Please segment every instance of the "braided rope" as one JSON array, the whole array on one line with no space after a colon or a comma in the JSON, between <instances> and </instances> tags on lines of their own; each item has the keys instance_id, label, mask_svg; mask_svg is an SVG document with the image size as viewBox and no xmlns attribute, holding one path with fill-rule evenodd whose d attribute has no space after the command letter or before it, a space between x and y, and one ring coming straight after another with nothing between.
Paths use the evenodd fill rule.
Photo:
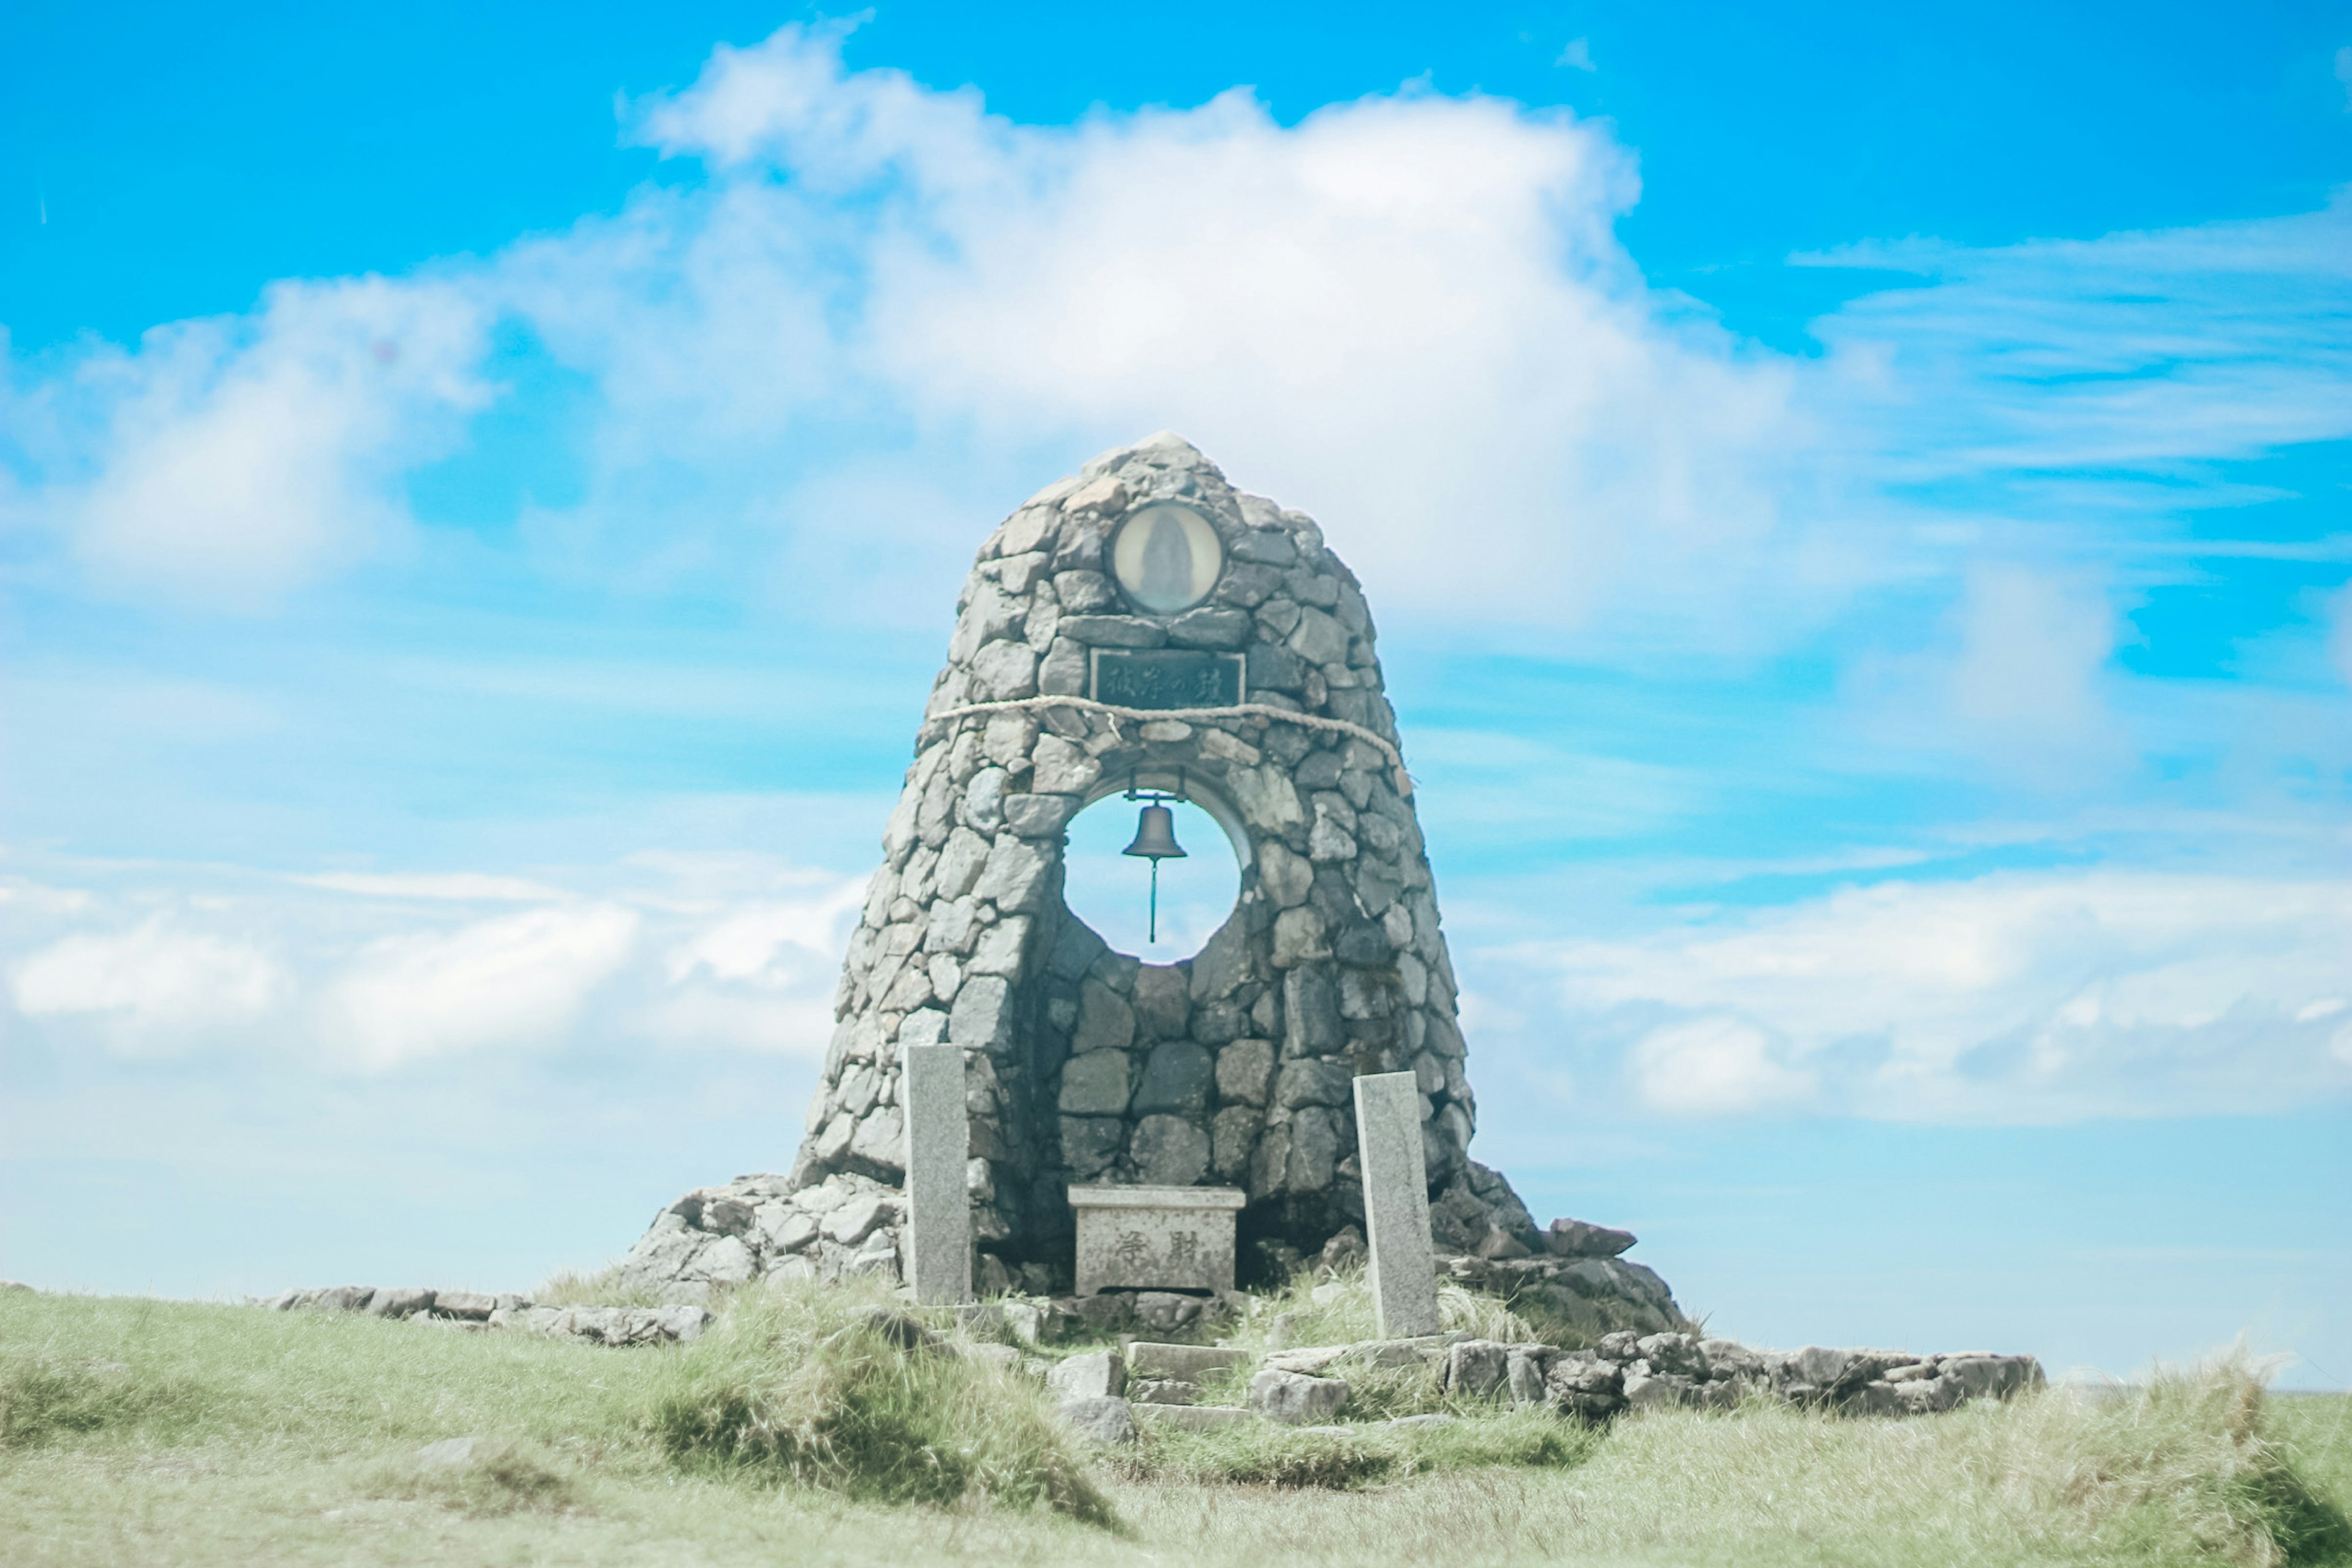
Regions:
<instances>
[{"instance_id":1,"label":"braided rope","mask_svg":"<svg viewBox=\"0 0 2352 1568\"><path fill-rule=\"evenodd\" d=\"M1383 753L1391 766L1400 796L1410 797L1412 784L1398 748L1384 737L1363 725L1327 716L1309 714L1262 703L1168 710L1144 710L1072 696L1041 696L959 705L926 718L922 729L961 718L1049 707L1062 707L1138 721L1255 719L1286 722L1360 738Z\"/></svg>"}]
</instances>

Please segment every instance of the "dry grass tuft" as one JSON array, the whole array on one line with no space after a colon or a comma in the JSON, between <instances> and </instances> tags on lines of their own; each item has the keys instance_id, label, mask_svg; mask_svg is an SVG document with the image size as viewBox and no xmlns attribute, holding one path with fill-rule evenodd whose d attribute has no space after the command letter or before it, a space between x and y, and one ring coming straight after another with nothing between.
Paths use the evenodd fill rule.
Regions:
<instances>
[{"instance_id":1,"label":"dry grass tuft","mask_svg":"<svg viewBox=\"0 0 2352 1568\"><path fill-rule=\"evenodd\" d=\"M941 1350L902 1343L887 1292L874 1289L811 1287L742 1293L723 1320L677 1360L670 1385L656 1399L649 1426L665 1451L682 1466L752 1478L790 1479L865 1500L939 1504L974 1500L1018 1508L1040 1504L1090 1523L1113 1523L1110 1508L1045 1405L1042 1388L1016 1373Z\"/></svg>"}]
</instances>

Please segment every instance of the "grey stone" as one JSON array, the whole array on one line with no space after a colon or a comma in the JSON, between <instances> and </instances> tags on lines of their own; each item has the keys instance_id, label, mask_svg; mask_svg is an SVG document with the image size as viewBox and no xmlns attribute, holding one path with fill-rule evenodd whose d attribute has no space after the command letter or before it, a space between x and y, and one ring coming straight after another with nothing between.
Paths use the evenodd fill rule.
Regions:
<instances>
[{"instance_id":1,"label":"grey stone","mask_svg":"<svg viewBox=\"0 0 2352 1568\"><path fill-rule=\"evenodd\" d=\"M1223 1347L1139 1341L1129 1343L1127 1352L1128 1374L1139 1378L1181 1381L1194 1384L1229 1373L1248 1364L1250 1355L1244 1351Z\"/></svg>"},{"instance_id":2,"label":"grey stone","mask_svg":"<svg viewBox=\"0 0 2352 1568\"><path fill-rule=\"evenodd\" d=\"M1623 1396L1628 1405L1635 1409L1672 1407L1695 1405L1699 1402L1694 1380L1683 1375L1671 1373L1645 1373L1629 1371L1623 1381Z\"/></svg>"},{"instance_id":3,"label":"grey stone","mask_svg":"<svg viewBox=\"0 0 2352 1568\"><path fill-rule=\"evenodd\" d=\"M711 1317L701 1306L680 1305L656 1309L612 1307L529 1308L513 1314L506 1326L543 1336L614 1348L691 1342L701 1337Z\"/></svg>"},{"instance_id":4,"label":"grey stone","mask_svg":"<svg viewBox=\"0 0 2352 1568\"><path fill-rule=\"evenodd\" d=\"M470 1321L487 1321L490 1313L498 1308L499 1299L493 1294L459 1290L447 1290L434 1292L433 1310L436 1315Z\"/></svg>"},{"instance_id":5,"label":"grey stone","mask_svg":"<svg viewBox=\"0 0 2352 1568\"><path fill-rule=\"evenodd\" d=\"M1231 1105L1217 1111L1211 1127L1212 1169L1222 1180L1238 1180L1244 1174L1265 1120L1264 1112L1252 1105Z\"/></svg>"},{"instance_id":6,"label":"grey stone","mask_svg":"<svg viewBox=\"0 0 2352 1568\"><path fill-rule=\"evenodd\" d=\"M992 842L969 827L958 827L950 834L932 875L932 892L937 899L951 901L961 899L971 890L987 862Z\"/></svg>"},{"instance_id":7,"label":"grey stone","mask_svg":"<svg viewBox=\"0 0 2352 1568\"><path fill-rule=\"evenodd\" d=\"M1056 1408L1057 1417L1083 1440L1107 1447L1134 1443L1139 1432L1127 1400L1113 1396L1091 1396L1064 1400Z\"/></svg>"},{"instance_id":8,"label":"grey stone","mask_svg":"<svg viewBox=\"0 0 2352 1568\"><path fill-rule=\"evenodd\" d=\"M1248 1392L1249 1407L1271 1420L1296 1426L1320 1423L1337 1413L1345 1405L1350 1389L1343 1379L1320 1377L1276 1370L1261 1370L1251 1378Z\"/></svg>"},{"instance_id":9,"label":"grey stone","mask_svg":"<svg viewBox=\"0 0 2352 1568\"><path fill-rule=\"evenodd\" d=\"M1076 809L1076 796L1058 795L1020 794L1005 798L1003 819L1007 830L1024 838L1048 838L1061 835Z\"/></svg>"},{"instance_id":10,"label":"grey stone","mask_svg":"<svg viewBox=\"0 0 2352 1568\"><path fill-rule=\"evenodd\" d=\"M1024 915L1002 920L987 929L978 941L967 968L970 973L1003 976L1011 974L1020 966L1030 930L1030 920Z\"/></svg>"},{"instance_id":11,"label":"grey stone","mask_svg":"<svg viewBox=\"0 0 2352 1568\"><path fill-rule=\"evenodd\" d=\"M974 890L1005 912L1026 912L1036 909L1042 901L1054 868L1049 851L1034 841L1008 835L996 839Z\"/></svg>"},{"instance_id":12,"label":"grey stone","mask_svg":"<svg viewBox=\"0 0 2352 1568\"><path fill-rule=\"evenodd\" d=\"M1167 640L1167 633L1160 624L1132 616L1110 615L1064 616L1057 626L1061 635L1087 646L1148 648L1162 646Z\"/></svg>"},{"instance_id":13,"label":"grey stone","mask_svg":"<svg viewBox=\"0 0 2352 1568\"><path fill-rule=\"evenodd\" d=\"M373 1292L365 1309L371 1315L388 1318L404 1318L431 1310L436 1293L431 1289L414 1288L381 1288Z\"/></svg>"},{"instance_id":14,"label":"grey stone","mask_svg":"<svg viewBox=\"0 0 2352 1568\"><path fill-rule=\"evenodd\" d=\"M1444 1380L1446 1389L1478 1397L1488 1396L1506 1384L1509 1371L1510 1351L1505 1344L1488 1341L1469 1341L1449 1347Z\"/></svg>"},{"instance_id":15,"label":"grey stone","mask_svg":"<svg viewBox=\"0 0 2352 1568\"><path fill-rule=\"evenodd\" d=\"M1201 608L1181 615L1168 625L1168 640L1179 647L1232 650L1243 649L1248 641L1254 624L1252 616L1241 610Z\"/></svg>"},{"instance_id":16,"label":"grey stone","mask_svg":"<svg viewBox=\"0 0 2352 1568\"><path fill-rule=\"evenodd\" d=\"M1058 1133L1062 1162L1078 1180L1091 1179L1110 1165L1123 1151L1127 1137L1127 1122L1116 1117L1065 1117L1059 1118Z\"/></svg>"},{"instance_id":17,"label":"grey stone","mask_svg":"<svg viewBox=\"0 0 2352 1568\"><path fill-rule=\"evenodd\" d=\"M1198 1183L1209 1171L1213 1148L1208 1131L1193 1121L1165 1114L1146 1115L1136 1125L1129 1148L1141 1183L1181 1188Z\"/></svg>"},{"instance_id":18,"label":"grey stone","mask_svg":"<svg viewBox=\"0 0 2352 1568\"><path fill-rule=\"evenodd\" d=\"M1544 1404L1548 1391L1546 1375L1549 1356L1547 1350L1515 1346L1510 1349L1506 1358L1506 1385L1512 1403L1519 1405Z\"/></svg>"},{"instance_id":19,"label":"grey stone","mask_svg":"<svg viewBox=\"0 0 2352 1568\"><path fill-rule=\"evenodd\" d=\"M1276 917L1271 961L1276 968L1288 969L1330 954L1321 913L1309 906L1284 910Z\"/></svg>"},{"instance_id":20,"label":"grey stone","mask_svg":"<svg viewBox=\"0 0 2352 1568\"><path fill-rule=\"evenodd\" d=\"M1001 976L977 975L961 985L950 1016L949 1037L957 1047L998 1054L1009 1047L1013 1038L1012 1001L1009 983Z\"/></svg>"},{"instance_id":21,"label":"grey stone","mask_svg":"<svg viewBox=\"0 0 2352 1568\"><path fill-rule=\"evenodd\" d=\"M1131 1103L1137 1112L1166 1112L1195 1115L1206 1111L1216 1068L1208 1050L1188 1040L1175 1040L1153 1047Z\"/></svg>"},{"instance_id":22,"label":"grey stone","mask_svg":"<svg viewBox=\"0 0 2352 1568\"><path fill-rule=\"evenodd\" d=\"M1108 1049L1124 1050L1135 1039L1136 1017L1129 1003L1099 980L1089 979L1081 987L1078 1016L1072 1041L1073 1050L1081 1054Z\"/></svg>"},{"instance_id":23,"label":"grey stone","mask_svg":"<svg viewBox=\"0 0 2352 1568\"><path fill-rule=\"evenodd\" d=\"M1342 1149L1340 1113L1324 1107L1305 1107L1294 1112L1289 1126L1289 1148L1284 1183L1294 1193L1321 1192L1332 1184Z\"/></svg>"},{"instance_id":24,"label":"grey stone","mask_svg":"<svg viewBox=\"0 0 2352 1568\"><path fill-rule=\"evenodd\" d=\"M1197 1384L1180 1380L1141 1379L1129 1384L1128 1396L1133 1404L1166 1405L1191 1405L1198 1403L1201 1390Z\"/></svg>"},{"instance_id":25,"label":"grey stone","mask_svg":"<svg viewBox=\"0 0 2352 1568\"><path fill-rule=\"evenodd\" d=\"M1349 1103L1353 1075L1347 1064L1325 1058L1307 1058L1285 1061L1275 1084L1275 1103L1287 1110L1314 1105L1337 1107Z\"/></svg>"},{"instance_id":26,"label":"grey stone","mask_svg":"<svg viewBox=\"0 0 2352 1568\"><path fill-rule=\"evenodd\" d=\"M1066 1401L1082 1398L1124 1395L1129 1369L1126 1361L1116 1352L1103 1351L1072 1356L1054 1363L1046 1375L1047 1385Z\"/></svg>"},{"instance_id":27,"label":"grey stone","mask_svg":"<svg viewBox=\"0 0 2352 1568\"><path fill-rule=\"evenodd\" d=\"M885 1201L877 1193L861 1193L826 1213L819 1223L819 1233L826 1239L852 1247L863 1241L888 1215ZM961 1154L957 1155L958 1192L961 1197ZM933 1051L954 1051L954 1047L926 1047L919 1049ZM958 1073L961 1078L961 1056L958 1052ZM957 1108L961 1109L960 1083Z\"/></svg>"},{"instance_id":28,"label":"grey stone","mask_svg":"<svg viewBox=\"0 0 2352 1568\"><path fill-rule=\"evenodd\" d=\"M1034 694L1037 653L1024 644L1000 639L984 645L971 659L971 668L982 700L1005 700Z\"/></svg>"},{"instance_id":29,"label":"grey stone","mask_svg":"<svg viewBox=\"0 0 2352 1568\"><path fill-rule=\"evenodd\" d=\"M1554 1218L1544 1237L1546 1249L1554 1256L1568 1258L1612 1258L1630 1248L1637 1240L1633 1233L1566 1218Z\"/></svg>"},{"instance_id":30,"label":"grey stone","mask_svg":"<svg viewBox=\"0 0 2352 1568\"><path fill-rule=\"evenodd\" d=\"M1241 1039L1227 1046L1217 1055L1215 1071L1215 1089L1220 1099L1255 1107L1265 1105L1275 1060L1274 1043L1262 1039Z\"/></svg>"},{"instance_id":31,"label":"grey stone","mask_svg":"<svg viewBox=\"0 0 2352 1568\"><path fill-rule=\"evenodd\" d=\"M1072 1058L1063 1068L1057 1108L1066 1115L1119 1115L1127 1110L1129 1096L1129 1058L1125 1051L1103 1049Z\"/></svg>"},{"instance_id":32,"label":"grey stone","mask_svg":"<svg viewBox=\"0 0 2352 1568\"><path fill-rule=\"evenodd\" d=\"M962 1047L951 1044L905 1047L900 1083L907 1111L906 1188L908 1281L919 1303L958 1302L971 1298L972 1231L967 1182L969 1136Z\"/></svg>"},{"instance_id":33,"label":"grey stone","mask_svg":"<svg viewBox=\"0 0 2352 1568\"><path fill-rule=\"evenodd\" d=\"M903 1153L902 1144L903 1131L899 1111L894 1107L881 1107L870 1112L859 1121L850 1142L848 1153L877 1169L896 1172Z\"/></svg>"},{"instance_id":34,"label":"grey stone","mask_svg":"<svg viewBox=\"0 0 2352 1568\"><path fill-rule=\"evenodd\" d=\"M1189 979L1184 970L1176 967L1145 964L1137 969L1131 995L1138 1021L1152 1037L1161 1039L1181 1038L1185 1033L1189 1017Z\"/></svg>"},{"instance_id":35,"label":"grey stone","mask_svg":"<svg viewBox=\"0 0 2352 1568\"><path fill-rule=\"evenodd\" d=\"M1354 1081L1359 1156L1362 1166L1367 1238L1371 1258L1367 1277L1382 1334L1394 1337L1433 1333L1439 1328L1430 1217L1421 1130L1422 1100L1410 1072L1359 1076Z\"/></svg>"},{"instance_id":36,"label":"grey stone","mask_svg":"<svg viewBox=\"0 0 2352 1568\"><path fill-rule=\"evenodd\" d=\"M1061 608L1067 614L1091 614L1115 605L1117 598L1108 578L1097 571L1070 571L1057 574L1054 580L1055 592Z\"/></svg>"},{"instance_id":37,"label":"grey stone","mask_svg":"<svg viewBox=\"0 0 2352 1568\"><path fill-rule=\"evenodd\" d=\"M1294 970L1285 977L1283 1011L1286 1027L1284 1053L1291 1057L1324 1056L1339 1052L1346 1042L1346 1028L1339 1012L1337 984L1327 967L1310 965Z\"/></svg>"}]
</instances>

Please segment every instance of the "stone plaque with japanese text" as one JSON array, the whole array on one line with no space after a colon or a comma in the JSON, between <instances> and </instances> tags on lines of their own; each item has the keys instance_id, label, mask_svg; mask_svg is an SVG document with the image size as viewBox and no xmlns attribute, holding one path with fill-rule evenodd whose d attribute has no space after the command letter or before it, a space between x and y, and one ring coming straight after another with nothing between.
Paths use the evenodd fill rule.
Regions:
<instances>
[{"instance_id":1,"label":"stone plaque with japanese text","mask_svg":"<svg viewBox=\"0 0 2352 1568\"><path fill-rule=\"evenodd\" d=\"M1228 707L1244 700L1244 656L1184 649L1139 650L1099 648L1093 651L1091 695L1097 701L1145 710Z\"/></svg>"},{"instance_id":2,"label":"stone plaque with japanese text","mask_svg":"<svg viewBox=\"0 0 2352 1568\"><path fill-rule=\"evenodd\" d=\"M1245 1194L1238 1188L1099 1184L1071 1186L1067 1191L1076 1225L1076 1289L1081 1297L1107 1289L1230 1290L1234 1287L1236 1213L1245 1203Z\"/></svg>"}]
</instances>

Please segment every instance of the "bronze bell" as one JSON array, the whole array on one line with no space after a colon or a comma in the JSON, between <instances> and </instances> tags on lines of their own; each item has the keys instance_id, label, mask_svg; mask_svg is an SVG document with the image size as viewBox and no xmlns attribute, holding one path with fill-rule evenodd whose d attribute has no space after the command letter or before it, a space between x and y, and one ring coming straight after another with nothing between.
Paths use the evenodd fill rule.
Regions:
<instances>
[{"instance_id":1,"label":"bronze bell","mask_svg":"<svg viewBox=\"0 0 2352 1568\"><path fill-rule=\"evenodd\" d=\"M1132 843L1121 852L1127 856L1149 858L1154 862L1155 871L1158 861L1165 858L1187 858L1187 853L1174 837L1172 811L1166 804L1154 803L1142 805L1137 834Z\"/></svg>"}]
</instances>

